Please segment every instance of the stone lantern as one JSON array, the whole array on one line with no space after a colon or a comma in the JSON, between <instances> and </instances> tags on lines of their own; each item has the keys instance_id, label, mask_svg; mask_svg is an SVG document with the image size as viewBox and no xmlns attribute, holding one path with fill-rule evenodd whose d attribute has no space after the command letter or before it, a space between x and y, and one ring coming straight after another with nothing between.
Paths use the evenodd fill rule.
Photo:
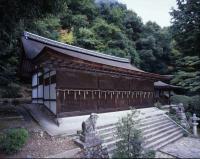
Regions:
<instances>
[{"instance_id":1,"label":"stone lantern","mask_svg":"<svg viewBox=\"0 0 200 159\"><path fill-rule=\"evenodd\" d=\"M194 136L198 137L197 127L198 123L199 122L196 122L200 120L200 118L197 117L195 113L194 113L192 117L191 117L193 129L193 132Z\"/></svg>"}]
</instances>

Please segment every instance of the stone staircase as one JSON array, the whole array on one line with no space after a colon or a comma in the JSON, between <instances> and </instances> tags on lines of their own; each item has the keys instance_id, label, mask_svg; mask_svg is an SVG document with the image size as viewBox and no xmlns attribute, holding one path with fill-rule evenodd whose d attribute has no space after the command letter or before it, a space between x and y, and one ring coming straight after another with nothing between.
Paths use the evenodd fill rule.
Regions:
<instances>
[{"instance_id":1,"label":"stone staircase","mask_svg":"<svg viewBox=\"0 0 200 159\"><path fill-rule=\"evenodd\" d=\"M170 118L165 114L158 111L158 113L157 113L155 108L155 112L148 112L142 113L144 114L140 116L140 124L138 125L138 129L142 130L142 134L144 139L143 148L146 149L153 150L157 150L164 146L177 140L183 137L183 133L184 129L178 125ZM116 133L117 129L116 128L116 124L108 124L110 125L106 125L97 127L97 131L100 137L103 141L103 147L106 147L108 151L110 158L116 148L116 142L121 141L117 137Z\"/></svg>"}]
</instances>

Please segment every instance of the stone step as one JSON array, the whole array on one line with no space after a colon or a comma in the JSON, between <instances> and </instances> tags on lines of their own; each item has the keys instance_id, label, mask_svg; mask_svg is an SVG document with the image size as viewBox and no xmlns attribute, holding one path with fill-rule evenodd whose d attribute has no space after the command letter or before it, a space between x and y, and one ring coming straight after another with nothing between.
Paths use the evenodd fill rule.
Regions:
<instances>
[{"instance_id":1,"label":"stone step","mask_svg":"<svg viewBox=\"0 0 200 159\"><path fill-rule=\"evenodd\" d=\"M105 138L115 135L116 135L117 131L116 129L112 129L114 130L103 133L99 134L100 138L104 139Z\"/></svg>"},{"instance_id":2,"label":"stone step","mask_svg":"<svg viewBox=\"0 0 200 159\"><path fill-rule=\"evenodd\" d=\"M165 119L160 120L155 122L149 123L151 124L141 125L143 126L140 125L138 126L139 130L144 130L155 126L159 126L160 124L164 124L168 122L169 122L169 120L165 118Z\"/></svg>"},{"instance_id":3,"label":"stone step","mask_svg":"<svg viewBox=\"0 0 200 159\"><path fill-rule=\"evenodd\" d=\"M145 139L150 138L164 132L170 129L176 129L174 128L178 129L177 126L172 124L173 125L171 125L167 127L162 128L156 131L154 131L150 133L143 135L144 140Z\"/></svg>"},{"instance_id":4,"label":"stone step","mask_svg":"<svg viewBox=\"0 0 200 159\"><path fill-rule=\"evenodd\" d=\"M144 122L139 122L139 123L135 125L139 127L144 127L149 125L153 125L153 124L161 122L167 119L165 118L166 119L162 118L162 119L151 120L150 118L151 121L143 123Z\"/></svg>"},{"instance_id":5,"label":"stone step","mask_svg":"<svg viewBox=\"0 0 200 159\"><path fill-rule=\"evenodd\" d=\"M174 138L170 138L164 142L160 143L159 145L155 146L151 149L156 150L157 150L165 146L178 140L183 137L183 136L182 132L181 134L174 136Z\"/></svg>"},{"instance_id":6,"label":"stone step","mask_svg":"<svg viewBox=\"0 0 200 159\"><path fill-rule=\"evenodd\" d=\"M146 111L141 114L138 119L139 123L137 124L136 125L138 129L142 131L142 133L144 140L143 147L146 149L151 149L156 150L174 141L175 141L183 136L182 129L179 127L172 121L162 112L159 110L155 108L156 109L151 109L151 111ZM120 141L120 140L117 136L117 123L113 123L115 124L110 124L102 126L97 127L97 133L98 131L100 137L103 141L103 147L107 148L110 158L113 154L117 147L116 148L116 143Z\"/></svg>"},{"instance_id":7,"label":"stone step","mask_svg":"<svg viewBox=\"0 0 200 159\"><path fill-rule=\"evenodd\" d=\"M149 123L160 119L160 120L163 119L164 116L162 115L157 116L147 117L140 118L137 120L135 121L143 125L144 123L144 125Z\"/></svg>"},{"instance_id":8,"label":"stone step","mask_svg":"<svg viewBox=\"0 0 200 159\"><path fill-rule=\"evenodd\" d=\"M169 126L173 124L174 123L171 123L170 121L168 122L167 123L154 126L153 126L150 128L146 129L142 131L143 135L145 135L152 132L156 131Z\"/></svg>"},{"instance_id":9,"label":"stone step","mask_svg":"<svg viewBox=\"0 0 200 159\"><path fill-rule=\"evenodd\" d=\"M179 131L175 131L177 132L174 132L169 135L168 135L165 137L160 138L160 139L150 143L150 144L145 145L144 148L146 149L150 149L157 150L157 148L159 148L169 143L168 141L171 141L172 142L177 140L177 136L180 137L184 135Z\"/></svg>"},{"instance_id":10,"label":"stone step","mask_svg":"<svg viewBox=\"0 0 200 159\"><path fill-rule=\"evenodd\" d=\"M151 124L156 123L163 120L166 120L166 117L162 116L163 117L155 118L150 118L146 121L141 120L138 125L141 126L143 126Z\"/></svg>"},{"instance_id":11,"label":"stone step","mask_svg":"<svg viewBox=\"0 0 200 159\"><path fill-rule=\"evenodd\" d=\"M98 130L106 128L112 126L116 126L117 123L113 123L111 124L104 125L100 126L97 126L96 129L98 129Z\"/></svg>"},{"instance_id":12,"label":"stone step","mask_svg":"<svg viewBox=\"0 0 200 159\"><path fill-rule=\"evenodd\" d=\"M142 118L138 118L144 122L148 121L150 119L162 118L163 116L163 114L158 114L151 116L151 115L140 117Z\"/></svg>"},{"instance_id":13,"label":"stone step","mask_svg":"<svg viewBox=\"0 0 200 159\"><path fill-rule=\"evenodd\" d=\"M147 145L155 141L158 141L159 139L163 139L162 138L167 136L173 133L178 132L176 133L181 132L179 133L183 132L179 129L177 128L173 129L169 129L166 131L155 136L145 140L145 144L143 145Z\"/></svg>"},{"instance_id":14,"label":"stone step","mask_svg":"<svg viewBox=\"0 0 200 159\"><path fill-rule=\"evenodd\" d=\"M117 139L117 134L114 134L114 133L106 137L102 138L100 139L102 139L104 143L112 141Z\"/></svg>"},{"instance_id":15,"label":"stone step","mask_svg":"<svg viewBox=\"0 0 200 159\"><path fill-rule=\"evenodd\" d=\"M168 120L164 120L164 121L150 125L143 127L139 127L138 129L145 133L149 131L147 130L151 131L152 129L153 131L157 128L162 128L163 125L172 124L174 124L172 122Z\"/></svg>"},{"instance_id":16,"label":"stone step","mask_svg":"<svg viewBox=\"0 0 200 159\"><path fill-rule=\"evenodd\" d=\"M113 140L109 142L103 143L103 145L105 148L106 146L108 150L112 148L112 147L117 145L115 144L121 140L122 139L117 139Z\"/></svg>"},{"instance_id":17,"label":"stone step","mask_svg":"<svg viewBox=\"0 0 200 159\"><path fill-rule=\"evenodd\" d=\"M116 129L116 125L112 125L114 126L110 126L99 129L97 129L97 133L101 134L104 133L115 130Z\"/></svg>"},{"instance_id":18,"label":"stone step","mask_svg":"<svg viewBox=\"0 0 200 159\"><path fill-rule=\"evenodd\" d=\"M161 113L157 113L157 111L153 112L149 112L148 114L142 115L139 117L139 119L144 120L144 121L149 119L150 118L157 118L163 116L164 113L163 112Z\"/></svg>"},{"instance_id":19,"label":"stone step","mask_svg":"<svg viewBox=\"0 0 200 159\"><path fill-rule=\"evenodd\" d=\"M102 139L103 138L104 138L109 136L115 134L117 130L115 125L107 127L97 130L97 131ZM145 126L138 128L143 131L144 131L144 130L152 128L158 126L171 122L169 120L165 119L166 120L162 120L156 123L153 123L149 125L144 127Z\"/></svg>"}]
</instances>

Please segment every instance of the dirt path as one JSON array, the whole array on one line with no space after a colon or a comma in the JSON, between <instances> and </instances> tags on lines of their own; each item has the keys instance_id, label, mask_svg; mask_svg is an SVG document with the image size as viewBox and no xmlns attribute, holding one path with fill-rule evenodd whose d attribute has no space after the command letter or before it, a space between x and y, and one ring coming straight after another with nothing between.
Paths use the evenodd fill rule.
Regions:
<instances>
[{"instance_id":1,"label":"dirt path","mask_svg":"<svg viewBox=\"0 0 200 159\"><path fill-rule=\"evenodd\" d=\"M19 128L21 127L27 129L29 133L29 137L27 142L25 146L17 153L13 155L6 155L2 152L0 152L0 158L9 158L7 157L16 158L34 158L45 157L58 154L77 147L74 143L71 137L52 137L45 132L32 118L21 106L21 108L17 108L17 112L18 112L25 117L21 119L6 119L1 119L0 124L0 133L2 133L11 128Z\"/></svg>"}]
</instances>

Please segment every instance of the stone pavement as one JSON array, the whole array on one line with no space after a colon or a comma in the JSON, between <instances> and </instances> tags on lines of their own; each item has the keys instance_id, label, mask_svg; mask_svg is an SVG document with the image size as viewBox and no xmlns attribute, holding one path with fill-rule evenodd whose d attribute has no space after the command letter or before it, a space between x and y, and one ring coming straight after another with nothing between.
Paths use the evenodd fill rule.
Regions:
<instances>
[{"instance_id":1,"label":"stone pavement","mask_svg":"<svg viewBox=\"0 0 200 159\"><path fill-rule=\"evenodd\" d=\"M41 112L38 106L39 105L33 104L29 104L31 105L27 105L26 107L33 117L48 134L52 136L63 135L75 135L77 132L77 130L81 130L81 128L82 122L86 120L89 116L89 115L76 116L70 117L60 118L61 123L60 124L59 126L55 124L55 122L49 118L48 117L45 113ZM102 113L98 114L99 117L97 121L97 127L115 123L118 122L119 118L126 115L128 113L130 113L130 110L126 110L124 111L110 112L106 113ZM145 117L148 116L152 116L158 114L164 114L165 112L156 108L157 107L152 107L148 108L136 109L140 111L140 115L139 118Z\"/></svg>"},{"instance_id":2,"label":"stone pavement","mask_svg":"<svg viewBox=\"0 0 200 159\"><path fill-rule=\"evenodd\" d=\"M200 138L184 137L180 139L173 143L169 144L161 149L159 150L162 152L169 154L173 156L176 156L178 158L200 158Z\"/></svg>"},{"instance_id":3,"label":"stone pavement","mask_svg":"<svg viewBox=\"0 0 200 159\"><path fill-rule=\"evenodd\" d=\"M173 158L177 158L170 155L163 153L159 151L156 151L155 158L161 159L162 158L168 158L166 159Z\"/></svg>"}]
</instances>

